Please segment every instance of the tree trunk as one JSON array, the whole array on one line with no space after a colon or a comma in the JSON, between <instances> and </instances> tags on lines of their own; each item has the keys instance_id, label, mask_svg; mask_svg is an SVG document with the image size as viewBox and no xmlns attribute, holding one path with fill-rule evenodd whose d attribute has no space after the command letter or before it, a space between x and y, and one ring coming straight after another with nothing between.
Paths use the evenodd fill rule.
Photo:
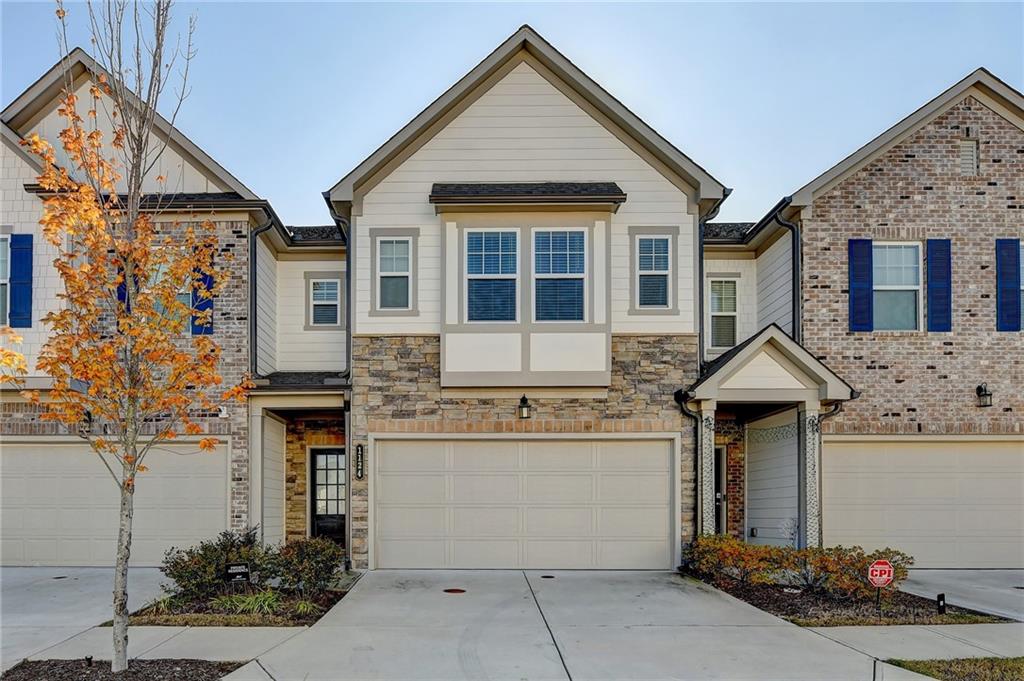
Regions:
<instances>
[{"instance_id":1,"label":"tree trunk","mask_svg":"<svg viewBox=\"0 0 1024 681\"><path fill-rule=\"evenodd\" d=\"M128 566L130 554L132 533L134 484L130 482L121 485L120 515L113 594L113 647L112 672L120 672L126 670L128 666L127 654L128 640Z\"/></svg>"}]
</instances>

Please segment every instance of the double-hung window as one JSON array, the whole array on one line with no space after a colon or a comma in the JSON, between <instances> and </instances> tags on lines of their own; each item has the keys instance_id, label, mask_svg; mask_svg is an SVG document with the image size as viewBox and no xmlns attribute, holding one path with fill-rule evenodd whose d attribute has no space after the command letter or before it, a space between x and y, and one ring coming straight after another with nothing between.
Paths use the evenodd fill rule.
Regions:
<instances>
[{"instance_id":1,"label":"double-hung window","mask_svg":"<svg viewBox=\"0 0 1024 681\"><path fill-rule=\"evenodd\" d=\"M667 308L670 304L670 246L668 237L651 237L641 236L636 239L637 282L636 280L637 308Z\"/></svg>"},{"instance_id":2,"label":"double-hung window","mask_svg":"<svg viewBox=\"0 0 1024 681\"><path fill-rule=\"evenodd\" d=\"M513 231L466 231L466 319L471 322L513 322L517 320L517 276L518 268L517 233Z\"/></svg>"},{"instance_id":3,"label":"double-hung window","mask_svg":"<svg viewBox=\"0 0 1024 681\"><path fill-rule=\"evenodd\" d=\"M711 348L731 348L736 344L737 324L737 281L733 279L710 280L710 308Z\"/></svg>"},{"instance_id":4,"label":"double-hung window","mask_svg":"<svg viewBox=\"0 0 1024 681\"><path fill-rule=\"evenodd\" d=\"M177 313L186 323L191 317L193 308L192 301L192 281L190 276L182 284L174 296L177 305L175 306ZM159 264L152 275L152 285L160 282L169 275L170 264ZM170 318L173 313L159 299L153 302L155 312L165 318ZM190 332L190 327L186 326L186 333Z\"/></svg>"},{"instance_id":5,"label":"double-hung window","mask_svg":"<svg viewBox=\"0 0 1024 681\"><path fill-rule=\"evenodd\" d=\"M922 275L920 243L874 243L872 247L873 327L875 331L896 330L921 330L922 307L921 303Z\"/></svg>"},{"instance_id":6,"label":"double-hung window","mask_svg":"<svg viewBox=\"0 0 1024 681\"><path fill-rule=\"evenodd\" d=\"M411 264L411 239L407 237L401 238L380 238L377 243L377 272L378 276L377 287L378 308L384 310L410 310Z\"/></svg>"},{"instance_id":7,"label":"double-hung window","mask_svg":"<svg viewBox=\"0 0 1024 681\"><path fill-rule=\"evenodd\" d=\"M310 279L309 305L309 322L311 326L340 326L341 306L340 294L341 284L340 279Z\"/></svg>"},{"instance_id":8,"label":"double-hung window","mask_svg":"<svg viewBox=\"0 0 1024 681\"><path fill-rule=\"evenodd\" d=\"M586 279L586 233L583 229L563 230L538 230L534 230L534 314L536 321L585 321L584 308Z\"/></svg>"},{"instance_id":9,"label":"double-hung window","mask_svg":"<svg viewBox=\"0 0 1024 681\"><path fill-rule=\"evenodd\" d=\"M10 273L10 237L7 235L0 235L0 326L8 325L9 321Z\"/></svg>"}]
</instances>

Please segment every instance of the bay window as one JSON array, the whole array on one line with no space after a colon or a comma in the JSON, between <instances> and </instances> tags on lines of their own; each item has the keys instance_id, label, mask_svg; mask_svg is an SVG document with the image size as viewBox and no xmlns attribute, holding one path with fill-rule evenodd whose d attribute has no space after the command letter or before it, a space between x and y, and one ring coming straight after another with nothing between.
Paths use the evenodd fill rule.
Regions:
<instances>
[{"instance_id":1,"label":"bay window","mask_svg":"<svg viewBox=\"0 0 1024 681\"><path fill-rule=\"evenodd\" d=\"M536 321L585 321L584 309L586 278L586 233L583 229L561 230L536 229L534 233L534 316Z\"/></svg>"},{"instance_id":2,"label":"bay window","mask_svg":"<svg viewBox=\"0 0 1024 681\"><path fill-rule=\"evenodd\" d=\"M513 322L517 320L518 277L518 234L513 231L466 231L466 319L471 322Z\"/></svg>"}]
</instances>

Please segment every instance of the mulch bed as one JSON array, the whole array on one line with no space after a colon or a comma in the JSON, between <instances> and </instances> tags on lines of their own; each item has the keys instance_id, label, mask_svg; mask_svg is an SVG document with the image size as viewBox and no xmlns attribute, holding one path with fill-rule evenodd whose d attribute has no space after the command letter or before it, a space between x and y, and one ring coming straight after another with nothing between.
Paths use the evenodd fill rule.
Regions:
<instances>
[{"instance_id":1,"label":"mulch bed","mask_svg":"<svg viewBox=\"0 0 1024 681\"><path fill-rule=\"evenodd\" d=\"M25 661L5 672L0 678L5 681L218 681L223 676L242 666L243 662L216 662L203 660L175 659L130 660L128 670L117 674L111 673L109 661L94 661L89 667L83 659L65 660Z\"/></svg>"},{"instance_id":2,"label":"mulch bed","mask_svg":"<svg viewBox=\"0 0 1024 681\"><path fill-rule=\"evenodd\" d=\"M932 600L902 592L893 593L882 600L882 614L880 618L874 600L839 600L823 594L810 593L776 585L744 584L732 579L722 577L712 580L692 575L754 606L801 626L891 625L914 624L964 624L1006 622L1003 618L949 605L944 615L939 615Z\"/></svg>"},{"instance_id":3,"label":"mulch bed","mask_svg":"<svg viewBox=\"0 0 1024 681\"><path fill-rule=\"evenodd\" d=\"M263 626L272 627L313 625L325 613L345 596L348 591L338 590L331 590L311 600L319 606L319 612L302 616L294 612L294 605L300 599L292 597L283 598L278 612L271 614L239 614L219 612L211 607L208 601L198 601L177 604L173 612L160 611L156 606L146 607L129 616L129 626Z\"/></svg>"},{"instance_id":4,"label":"mulch bed","mask_svg":"<svg viewBox=\"0 0 1024 681\"><path fill-rule=\"evenodd\" d=\"M946 660L888 660L891 664L944 681L1024 681L1024 656L1014 658L977 658Z\"/></svg>"}]
</instances>

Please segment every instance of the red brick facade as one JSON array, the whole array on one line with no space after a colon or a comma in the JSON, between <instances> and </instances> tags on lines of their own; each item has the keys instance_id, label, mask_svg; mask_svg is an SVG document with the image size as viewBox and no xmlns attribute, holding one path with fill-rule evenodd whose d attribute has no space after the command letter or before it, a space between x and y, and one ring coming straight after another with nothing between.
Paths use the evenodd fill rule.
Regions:
<instances>
[{"instance_id":1,"label":"red brick facade","mask_svg":"<svg viewBox=\"0 0 1024 681\"><path fill-rule=\"evenodd\" d=\"M959 434L1024 432L1024 334L995 331L995 238L1024 238L1024 130L972 97L966 98L814 201L803 221L803 344L863 394L836 417L823 422L824 431L838 433L906 433ZM849 332L847 240L866 237L878 241L919 241L931 238L952 239L953 331L949 333L915 332ZM979 175L962 176L959 164L959 145L968 133L979 142ZM984 381L993 392L995 405L986 409L976 406L975 387Z\"/></svg>"}]
</instances>

